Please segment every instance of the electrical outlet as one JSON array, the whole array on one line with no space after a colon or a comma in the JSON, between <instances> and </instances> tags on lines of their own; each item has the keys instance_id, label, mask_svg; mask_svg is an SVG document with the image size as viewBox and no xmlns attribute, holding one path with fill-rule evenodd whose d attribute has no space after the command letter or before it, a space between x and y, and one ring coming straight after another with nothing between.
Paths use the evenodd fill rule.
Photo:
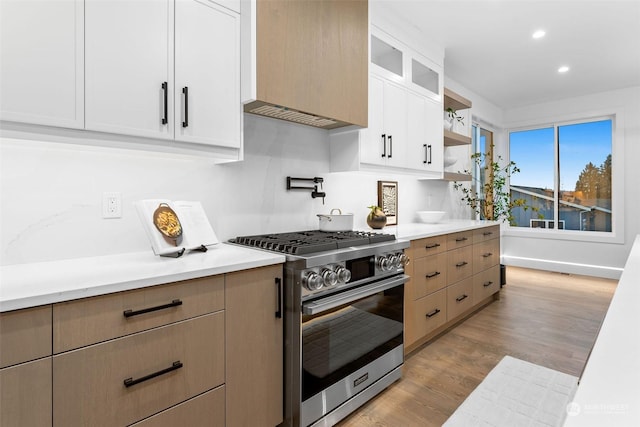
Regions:
<instances>
[{"instance_id":1,"label":"electrical outlet","mask_svg":"<svg viewBox=\"0 0 640 427\"><path fill-rule=\"evenodd\" d=\"M122 218L122 200L120 192L104 192L102 202L102 218Z\"/></svg>"}]
</instances>

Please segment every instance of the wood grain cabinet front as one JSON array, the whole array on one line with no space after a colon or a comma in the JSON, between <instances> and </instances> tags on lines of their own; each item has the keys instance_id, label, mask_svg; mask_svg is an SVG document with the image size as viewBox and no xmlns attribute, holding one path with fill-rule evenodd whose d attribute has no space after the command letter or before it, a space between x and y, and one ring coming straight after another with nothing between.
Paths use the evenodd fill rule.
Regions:
<instances>
[{"instance_id":1,"label":"wood grain cabinet front","mask_svg":"<svg viewBox=\"0 0 640 427\"><path fill-rule=\"evenodd\" d=\"M473 230L469 231L465 231L448 234L446 242L447 246L447 250L452 250L454 249L471 245L473 242Z\"/></svg>"},{"instance_id":2,"label":"wood grain cabinet front","mask_svg":"<svg viewBox=\"0 0 640 427\"><path fill-rule=\"evenodd\" d=\"M497 226L492 226L481 228L474 230L473 235L473 242L474 244L493 239L500 239L500 226L496 225Z\"/></svg>"},{"instance_id":3,"label":"wood grain cabinet front","mask_svg":"<svg viewBox=\"0 0 640 427\"><path fill-rule=\"evenodd\" d=\"M447 253L441 253L414 260L412 285L413 297L414 300L418 299L443 288L447 285Z\"/></svg>"},{"instance_id":4,"label":"wood grain cabinet front","mask_svg":"<svg viewBox=\"0 0 640 427\"><path fill-rule=\"evenodd\" d=\"M473 278L470 277L448 287L447 288L447 320L452 320L454 319L469 309L473 307Z\"/></svg>"},{"instance_id":5,"label":"wood grain cabinet front","mask_svg":"<svg viewBox=\"0 0 640 427\"><path fill-rule=\"evenodd\" d=\"M55 304L53 308L53 350L56 354L65 351L123 336L223 309L224 305L224 276L220 275L189 280L173 284L163 285Z\"/></svg>"},{"instance_id":6,"label":"wood grain cabinet front","mask_svg":"<svg viewBox=\"0 0 640 427\"><path fill-rule=\"evenodd\" d=\"M448 284L453 284L472 275L473 273L473 246L467 246L459 248L447 252L447 276Z\"/></svg>"},{"instance_id":7,"label":"wood grain cabinet front","mask_svg":"<svg viewBox=\"0 0 640 427\"><path fill-rule=\"evenodd\" d=\"M52 381L52 365L51 356L6 368L0 370L0 426L6 427L35 426L51 426L52 420Z\"/></svg>"},{"instance_id":8,"label":"wood grain cabinet front","mask_svg":"<svg viewBox=\"0 0 640 427\"><path fill-rule=\"evenodd\" d=\"M53 427L80 426L105 426L128 425L133 423L223 384L225 380L225 325L224 310L206 315L57 355L53 356Z\"/></svg>"},{"instance_id":9,"label":"wood grain cabinet front","mask_svg":"<svg viewBox=\"0 0 640 427\"><path fill-rule=\"evenodd\" d=\"M408 343L412 343L427 335L446 323L447 319L447 293L445 288L441 290L419 299L414 302L412 308L411 313L405 321L407 323L405 332L406 336L405 339Z\"/></svg>"},{"instance_id":10,"label":"wood grain cabinet front","mask_svg":"<svg viewBox=\"0 0 640 427\"><path fill-rule=\"evenodd\" d=\"M441 235L428 238L421 239L415 240L411 242L411 247L413 251L415 258L419 258L444 252L447 250L447 239L446 235Z\"/></svg>"},{"instance_id":11,"label":"wood grain cabinet front","mask_svg":"<svg viewBox=\"0 0 640 427\"><path fill-rule=\"evenodd\" d=\"M47 305L33 308L0 313L0 368L24 362L51 355L51 305Z\"/></svg>"},{"instance_id":12,"label":"wood grain cabinet front","mask_svg":"<svg viewBox=\"0 0 640 427\"><path fill-rule=\"evenodd\" d=\"M481 272L500 263L500 250L499 239L491 239L473 245L473 273L476 274Z\"/></svg>"},{"instance_id":13,"label":"wood grain cabinet front","mask_svg":"<svg viewBox=\"0 0 640 427\"><path fill-rule=\"evenodd\" d=\"M474 304L479 303L494 294L500 290L500 265L496 265L473 276L473 296Z\"/></svg>"}]
</instances>

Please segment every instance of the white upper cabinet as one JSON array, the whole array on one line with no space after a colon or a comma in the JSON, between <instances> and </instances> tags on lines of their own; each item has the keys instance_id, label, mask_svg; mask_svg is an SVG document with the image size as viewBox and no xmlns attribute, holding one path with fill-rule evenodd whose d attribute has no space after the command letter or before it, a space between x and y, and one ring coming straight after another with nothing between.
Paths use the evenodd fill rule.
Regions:
<instances>
[{"instance_id":1,"label":"white upper cabinet","mask_svg":"<svg viewBox=\"0 0 640 427\"><path fill-rule=\"evenodd\" d=\"M173 67L173 0L133 1L85 0L86 39L86 84L86 129L130 135L158 138L173 138L172 107Z\"/></svg>"},{"instance_id":2,"label":"white upper cabinet","mask_svg":"<svg viewBox=\"0 0 640 427\"><path fill-rule=\"evenodd\" d=\"M81 129L84 125L83 80L84 29L83 12L84 2L80 0L1 0L0 5L0 41L1 45L0 58L0 119L3 120Z\"/></svg>"},{"instance_id":3,"label":"white upper cabinet","mask_svg":"<svg viewBox=\"0 0 640 427\"><path fill-rule=\"evenodd\" d=\"M176 4L175 17L176 26L175 35L175 125L175 138L180 141L229 147L239 147L241 135L240 70L240 19L238 14L213 3L193 0L178 0Z\"/></svg>"},{"instance_id":4,"label":"white upper cabinet","mask_svg":"<svg viewBox=\"0 0 640 427\"><path fill-rule=\"evenodd\" d=\"M432 100L416 94L409 92L407 100L408 109L408 115L407 119L409 124L407 139L413 142L409 147L407 157L410 163L409 167L427 171L441 173L443 170L443 139L441 122L442 120L442 105Z\"/></svg>"}]
</instances>

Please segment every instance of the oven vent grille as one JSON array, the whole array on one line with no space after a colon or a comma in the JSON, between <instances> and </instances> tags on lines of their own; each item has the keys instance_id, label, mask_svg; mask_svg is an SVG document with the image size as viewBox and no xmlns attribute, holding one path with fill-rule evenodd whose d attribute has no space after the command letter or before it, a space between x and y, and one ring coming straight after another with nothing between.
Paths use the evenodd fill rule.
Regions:
<instances>
[{"instance_id":1,"label":"oven vent grille","mask_svg":"<svg viewBox=\"0 0 640 427\"><path fill-rule=\"evenodd\" d=\"M248 110L248 112L256 114L275 118L321 128L331 128L340 123L334 120L306 113L279 106L263 104L255 108Z\"/></svg>"}]
</instances>

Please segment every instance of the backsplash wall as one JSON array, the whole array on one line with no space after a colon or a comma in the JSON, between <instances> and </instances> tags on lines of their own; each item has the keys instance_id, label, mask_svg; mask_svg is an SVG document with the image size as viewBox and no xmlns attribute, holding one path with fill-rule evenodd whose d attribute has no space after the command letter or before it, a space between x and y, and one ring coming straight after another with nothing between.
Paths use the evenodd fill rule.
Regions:
<instances>
[{"instance_id":1,"label":"backsplash wall","mask_svg":"<svg viewBox=\"0 0 640 427\"><path fill-rule=\"evenodd\" d=\"M7 265L150 250L152 254L132 203L140 199L201 200L220 241L239 235L318 228L317 213L327 213L335 207L355 214L354 223L357 228L366 228L367 206L377 202L377 180L390 180L399 182L399 223L413 222L416 210L433 209L449 211L449 217L465 216L464 208L450 197L450 183L435 181L421 181L406 176L329 173L329 149L326 131L245 114L245 161L220 165L198 158L173 157L167 154L84 146L21 138L0 138L0 188L2 205L0 211L0 265ZM325 204L319 199L312 199L307 191L286 191L286 176L307 177L320 176L324 178ZM119 219L101 218L102 192L122 192L123 216Z\"/></svg>"}]
</instances>

